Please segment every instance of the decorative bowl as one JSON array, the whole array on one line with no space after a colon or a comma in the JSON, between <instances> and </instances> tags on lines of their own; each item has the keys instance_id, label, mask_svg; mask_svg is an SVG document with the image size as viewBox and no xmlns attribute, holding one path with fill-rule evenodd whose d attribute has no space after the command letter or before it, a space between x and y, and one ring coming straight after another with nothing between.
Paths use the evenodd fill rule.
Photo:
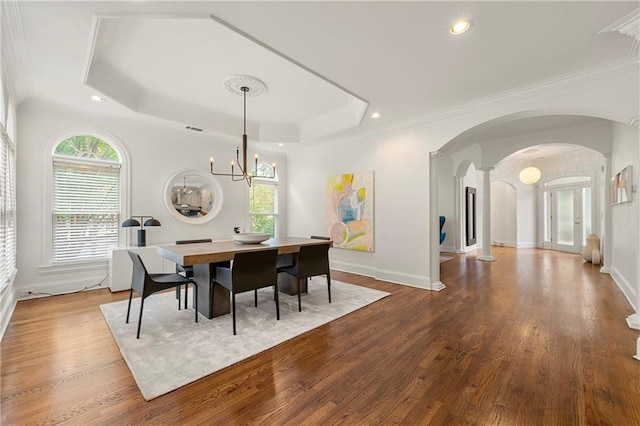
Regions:
<instances>
[{"instance_id":1,"label":"decorative bowl","mask_svg":"<svg viewBox=\"0 0 640 426\"><path fill-rule=\"evenodd\" d=\"M264 233L238 233L233 236L234 241L244 244L257 244L265 241L271 238L270 234Z\"/></svg>"}]
</instances>

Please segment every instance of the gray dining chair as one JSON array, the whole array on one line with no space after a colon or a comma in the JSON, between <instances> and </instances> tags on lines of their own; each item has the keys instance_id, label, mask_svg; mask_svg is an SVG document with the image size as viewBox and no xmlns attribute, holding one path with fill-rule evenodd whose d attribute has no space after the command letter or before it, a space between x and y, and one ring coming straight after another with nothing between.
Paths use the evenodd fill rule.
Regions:
<instances>
[{"instance_id":1,"label":"gray dining chair","mask_svg":"<svg viewBox=\"0 0 640 426\"><path fill-rule=\"evenodd\" d=\"M153 293L175 287L178 288L182 285L186 285L191 284L194 289L194 300L195 322L198 322L197 295L197 284L191 279L175 273L155 273L149 274L142 260L138 254L128 249L128 253L133 263L133 268L131 285L127 312L126 323L129 323L129 319L133 292L135 291L141 296L140 307L136 338L139 339L140 335L142 317L145 299ZM178 307L180 307L180 301L178 301Z\"/></svg>"},{"instance_id":2,"label":"gray dining chair","mask_svg":"<svg viewBox=\"0 0 640 426\"><path fill-rule=\"evenodd\" d=\"M216 276L214 282L219 284L227 289L231 292L232 304L232 308L233 334L236 335L236 294L253 290L255 307L257 307L258 301L257 290L261 288L274 286L274 297L276 308L276 316L278 321L280 319L276 261L277 263L278 249L269 249L260 251L235 253L231 267L216 267Z\"/></svg>"},{"instance_id":3,"label":"gray dining chair","mask_svg":"<svg viewBox=\"0 0 640 426\"><path fill-rule=\"evenodd\" d=\"M331 245L329 241L326 244L321 244L302 246L293 265L289 266L283 266L278 268L278 273L286 273L291 275L296 278L297 283L298 305L300 313L301 311L301 280L306 280L313 276L326 275L327 279L328 302L331 303L331 285L328 252ZM328 238L312 236L312 238L329 240ZM307 281L307 289L309 284Z\"/></svg>"}]
</instances>

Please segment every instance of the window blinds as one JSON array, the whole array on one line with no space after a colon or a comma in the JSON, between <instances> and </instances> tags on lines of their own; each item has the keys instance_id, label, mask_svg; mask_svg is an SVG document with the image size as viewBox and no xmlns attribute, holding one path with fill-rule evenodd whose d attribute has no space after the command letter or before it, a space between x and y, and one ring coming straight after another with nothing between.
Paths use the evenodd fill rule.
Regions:
<instances>
[{"instance_id":1,"label":"window blinds","mask_svg":"<svg viewBox=\"0 0 640 426\"><path fill-rule=\"evenodd\" d=\"M0 258L0 291L12 282L16 273L16 213L15 182L16 178L15 163L15 150L12 142L7 135L4 128L0 125L1 142L0 153Z\"/></svg>"},{"instance_id":2,"label":"window blinds","mask_svg":"<svg viewBox=\"0 0 640 426\"><path fill-rule=\"evenodd\" d=\"M87 161L76 161L54 157L53 174L52 263L60 263L108 257L113 249L118 247L119 218L120 170L119 165Z\"/></svg>"}]
</instances>

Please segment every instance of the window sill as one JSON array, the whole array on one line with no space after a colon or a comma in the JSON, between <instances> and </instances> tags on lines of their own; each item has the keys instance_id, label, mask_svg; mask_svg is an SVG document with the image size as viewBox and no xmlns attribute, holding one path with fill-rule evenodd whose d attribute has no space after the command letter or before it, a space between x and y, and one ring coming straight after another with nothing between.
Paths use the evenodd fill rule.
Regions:
<instances>
[{"instance_id":1,"label":"window sill","mask_svg":"<svg viewBox=\"0 0 640 426\"><path fill-rule=\"evenodd\" d=\"M59 274L73 272L77 272L97 270L103 270L108 267L109 261L108 257L107 258L99 259L84 261L73 262L62 264L57 264L43 265L36 267L37 271L40 275Z\"/></svg>"}]
</instances>

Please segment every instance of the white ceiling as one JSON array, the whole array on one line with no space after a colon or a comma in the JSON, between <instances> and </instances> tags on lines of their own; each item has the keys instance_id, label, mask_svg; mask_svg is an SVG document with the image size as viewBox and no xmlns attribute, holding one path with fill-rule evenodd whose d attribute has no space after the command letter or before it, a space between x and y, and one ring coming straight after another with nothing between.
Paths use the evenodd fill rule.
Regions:
<instances>
[{"instance_id":1,"label":"white ceiling","mask_svg":"<svg viewBox=\"0 0 640 426\"><path fill-rule=\"evenodd\" d=\"M604 29L639 7L637 1L549 2L263 2L47 2L9 2L3 11L3 43L11 43L9 70L18 99L24 103L41 102L93 114L108 114L146 119L162 119L175 126L191 125L212 132L237 135L242 132L242 98L225 91L222 80L232 75L252 75L266 82L267 93L247 100L248 135L251 140L293 142L318 140L370 130L416 119L465 102L629 56L638 43L633 37ZM460 17L471 19L473 27L464 35L452 36L447 28ZM102 104L92 103L88 98L98 90L108 99ZM378 120L369 117L375 110L383 114Z\"/></svg>"}]
</instances>

